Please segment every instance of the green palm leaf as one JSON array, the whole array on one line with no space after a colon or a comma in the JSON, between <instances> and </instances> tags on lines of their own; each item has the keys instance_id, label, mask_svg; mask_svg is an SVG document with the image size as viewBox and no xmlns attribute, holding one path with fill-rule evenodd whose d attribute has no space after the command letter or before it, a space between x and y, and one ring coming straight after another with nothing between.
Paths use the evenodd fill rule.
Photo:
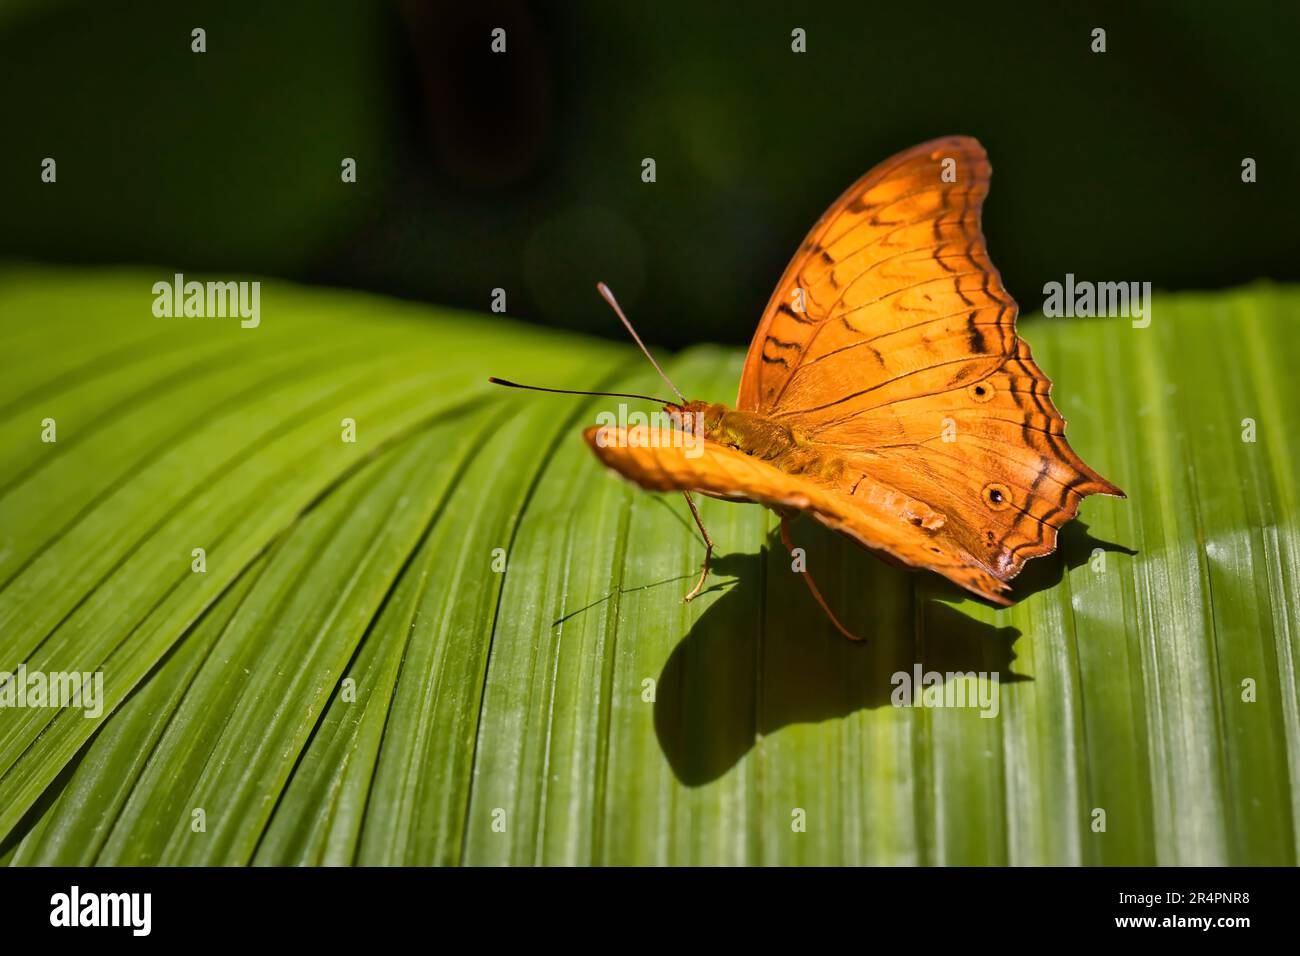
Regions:
<instances>
[{"instance_id":1,"label":"green palm leaf","mask_svg":"<svg viewBox=\"0 0 1300 956\"><path fill-rule=\"evenodd\" d=\"M1295 864L1300 810L1299 511L1286 412L1300 405L1294 323L1300 291L1263 285L1227 293L1158 296L1149 329L1122 320L1027 320L1022 324L1085 460L1130 492L1128 502L1091 499L1055 554L1029 565L1010 610L987 608L933 576L892 569L807 521L794 528L830 601L869 642L855 647L834 633L791 570L768 512L710 500L701 509L720 550L707 593L682 605L703 551L680 499L646 495L604 473L578 434L610 400L512 394L487 385L488 373L567 387L654 389L654 376L630 349L491 319L346 294L265 284L260 328L214 319L154 319L146 274L11 269L0 293L6 366L0 400L0 670L103 671L106 707L98 720L71 709L0 708L0 857L17 864L881 863ZM998 711L891 706L892 676L922 671L999 673ZM742 351L704 346L668 361L670 374L693 398L732 399ZM57 422L57 442L40 441L45 418ZM357 442L341 441L343 419L356 421ZM206 571L191 570L193 548L206 550Z\"/></svg>"}]
</instances>

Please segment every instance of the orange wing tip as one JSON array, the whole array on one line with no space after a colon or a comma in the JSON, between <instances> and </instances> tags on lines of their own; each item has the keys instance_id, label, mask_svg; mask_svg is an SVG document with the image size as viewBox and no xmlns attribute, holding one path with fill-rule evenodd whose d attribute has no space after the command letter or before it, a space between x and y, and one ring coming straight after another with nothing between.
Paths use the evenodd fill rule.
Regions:
<instances>
[{"instance_id":1,"label":"orange wing tip","mask_svg":"<svg viewBox=\"0 0 1300 956\"><path fill-rule=\"evenodd\" d=\"M1071 465L1075 474L1083 481L1072 485L1072 490L1081 497L1085 497L1099 494L1119 498L1127 498L1126 494L1116 485L1108 480L1081 460L1073 450L1069 449L1070 456L1074 459ZM1070 514L1068 518L1073 518L1075 514Z\"/></svg>"},{"instance_id":2,"label":"orange wing tip","mask_svg":"<svg viewBox=\"0 0 1300 956\"><path fill-rule=\"evenodd\" d=\"M972 149L981 153L986 152L977 138L964 134L952 134L950 135L929 140L899 154L900 156L915 152L927 152L930 160L936 160L942 157L945 153L954 149L963 150Z\"/></svg>"},{"instance_id":3,"label":"orange wing tip","mask_svg":"<svg viewBox=\"0 0 1300 956\"><path fill-rule=\"evenodd\" d=\"M1129 497L1119 487L1094 472L1089 476L1090 481L1082 490L1084 496L1098 494L1123 499Z\"/></svg>"}]
</instances>

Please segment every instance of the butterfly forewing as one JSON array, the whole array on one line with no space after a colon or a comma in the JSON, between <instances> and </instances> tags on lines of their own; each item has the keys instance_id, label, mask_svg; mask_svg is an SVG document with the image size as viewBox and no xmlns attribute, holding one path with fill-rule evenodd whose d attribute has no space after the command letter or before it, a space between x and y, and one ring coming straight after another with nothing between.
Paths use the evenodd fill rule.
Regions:
<instances>
[{"instance_id":1,"label":"butterfly forewing","mask_svg":"<svg viewBox=\"0 0 1300 956\"><path fill-rule=\"evenodd\" d=\"M774 292L749 350L737 406L772 417L809 440L837 448L880 483L930 505L946 519L931 535L1004 581L1017 574L1026 559L1054 550L1057 529L1076 514L1083 495L1120 492L1084 464L1064 440L1064 422L1048 396L1050 384L1015 331L1017 309L986 252L980 212L992 171L982 146L970 137L950 137L917 146L877 166L840 197L808 234Z\"/></svg>"},{"instance_id":2,"label":"butterfly forewing","mask_svg":"<svg viewBox=\"0 0 1300 956\"><path fill-rule=\"evenodd\" d=\"M805 238L767 306L749 350L737 407L767 412L854 401L854 393L888 382L897 375L935 364L916 350L930 338L961 334L980 353L987 352L979 337L996 338L1000 313L1014 308L985 252L977 214L988 187L989 165L977 141L955 136L916 147L874 168L838 199ZM851 388L841 395L826 386L843 381Z\"/></svg>"},{"instance_id":3,"label":"butterfly forewing","mask_svg":"<svg viewBox=\"0 0 1300 956\"><path fill-rule=\"evenodd\" d=\"M949 539L930 535L919 525L900 521L896 510L871 507L869 497L839 493L805 478L789 475L754 457L715 442L705 442L698 455L685 454L668 438L648 442L644 434L632 441L625 430L591 427L583 434L586 441L604 464L646 489L654 491L689 490L725 499L757 502L781 512L805 512L866 547L911 566L934 569L964 587L992 601L1006 605L1005 586Z\"/></svg>"}]
</instances>

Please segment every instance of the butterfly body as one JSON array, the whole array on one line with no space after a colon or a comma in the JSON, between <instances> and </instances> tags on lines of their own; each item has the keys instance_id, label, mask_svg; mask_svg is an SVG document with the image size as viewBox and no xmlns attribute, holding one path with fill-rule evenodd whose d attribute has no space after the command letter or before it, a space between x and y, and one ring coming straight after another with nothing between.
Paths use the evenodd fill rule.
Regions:
<instances>
[{"instance_id":1,"label":"butterfly body","mask_svg":"<svg viewBox=\"0 0 1300 956\"><path fill-rule=\"evenodd\" d=\"M737 450L791 473L819 474L829 477L842 471L843 461L834 452L820 451L796 432L781 423L759 413L736 410L722 404L694 401L678 407L702 423L702 432L705 439Z\"/></svg>"},{"instance_id":2,"label":"butterfly body","mask_svg":"<svg viewBox=\"0 0 1300 956\"><path fill-rule=\"evenodd\" d=\"M987 254L979 218L992 171L982 146L970 137L954 136L912 147L869 171L834 203L805 238L768 303L747 355L736 408L696 401L667 407L699 418L703 447L688 455L681 444L596 427L584 437L604 464L647 489L683 491L763 504L781 515L803 512L880 555L913 567L933 570L986 599L1007 605L1008 583L1029 559L1055 551L1058 530L1090 494L1124 494L1083 462L1064 439L1065 423L1049 397L1051 384L1014 328L1017 308Z\"/></svg>"},{"instance_id":3,"label":"butterfly body","mask_svg":"<svg viewBox=\"0 0 1300 956\"><path fill-rule=\"evenodd\" d=\"M668 412L699 417L683 419L701 421L703 437L707 441L756 459L787 475L813 482L827 491L874 502L877 506L895 510L900 518L931 530L943 526L943 516L922 504L897 493L891 495L888 489L870 477L871 459L869 449L850 454L808 439L777 421L758 413L736 410L722 404L697 401L667 408ZM727 500L740 500L728 494Z\"/></svg>"}]
</instances>

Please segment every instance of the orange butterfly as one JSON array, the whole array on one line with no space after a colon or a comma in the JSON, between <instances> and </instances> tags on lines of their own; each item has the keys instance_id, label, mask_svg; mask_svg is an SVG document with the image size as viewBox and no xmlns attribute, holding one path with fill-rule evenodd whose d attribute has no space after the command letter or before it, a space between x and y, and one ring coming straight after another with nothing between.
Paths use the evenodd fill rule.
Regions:
<instances>
[{"instance_id":1,"label":"orange butterfly","mask_svg":"<svg viewBox=\"0 0 1300 956\"><path fill-rule=\"evenodd\" d=\"M765 505L781 516L783 541L791 551L788 518L802 511L878 554L910 566L934 570L983 598L1006 606L1008 586L1027 560L1055 551L1058 530L1090 494L1125 495L1076 456L1064 437L1065 422L1049 398L1050 384L1015 331L1017 308L987 254L980 217L992 170L981 145L971 137L947 137L911 148L876 166L845 192L813 227L779 281L749 349L735 409L707 402L683 400L663 403L678 423L697 428L703 439L694 453L663 435L609 426L588 428L583 436L603 463L647 490L684 492L705 539L707 556L692 599L706 580L713 544L700 519L690 492ZM813 594L842 633L851 635L832 614L808 574L803 575ZM654 363L606 288L599 288Z\"/></svg>"}]
</instances>

